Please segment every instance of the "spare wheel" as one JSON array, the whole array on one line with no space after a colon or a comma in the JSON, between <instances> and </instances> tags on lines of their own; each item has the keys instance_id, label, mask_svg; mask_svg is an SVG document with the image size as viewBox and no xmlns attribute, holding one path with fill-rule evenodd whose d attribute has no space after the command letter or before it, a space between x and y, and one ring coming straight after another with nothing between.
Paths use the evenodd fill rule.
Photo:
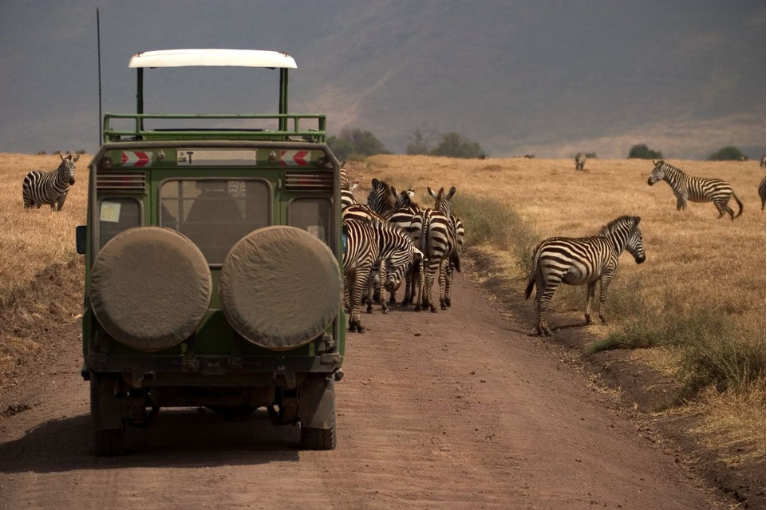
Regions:
<instances>
[{"instance_id":1,"label":"spare wheel","mask_svg":"<svg viewBox=\"0 0 767 510\"><path fill-rule=\"evenodd\" d=\"M98 321L109 334L121 343L145 352L154 352L175 346L192 335L208 310L212 289L211 275L205 256L188 238L171 229L159 227L139 227L126 230L113 238L100 250L92 266L90 284L92 309Z\"/></svg>"},{"instance_id":2,"label":"spare wheel","mask_svg":"<svg viewBox=\"0 0 767 510\"><path fill-rule=\"evenodd\" d=\"M242 239L231 249L224 262L221 272L219 286L222 309L231 326L243 337L256 345L278 351L295 348L305 344L322 334L338 315L342 301L342 281L338 261L328 246L307 231L287 226L273 226L254 231Z\"/></svg>"}]
</instances>

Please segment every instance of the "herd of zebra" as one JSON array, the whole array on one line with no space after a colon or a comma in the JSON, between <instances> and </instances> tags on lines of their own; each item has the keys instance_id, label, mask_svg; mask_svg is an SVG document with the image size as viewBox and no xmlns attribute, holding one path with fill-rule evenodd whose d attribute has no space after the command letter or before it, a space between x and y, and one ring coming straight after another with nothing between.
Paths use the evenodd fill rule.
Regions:
<instances>
[{"instance_id":1,"label":"herd of zebra","mask_svg":"<svg viewBox=\"0 0 767 510\"><path fill-rule=\"evenodd\" d=\"M380 285L380 300L383 313L388 311L384 290L389 292L389 303L396 302L395 294L404 279L406 284L402 306L414 304L416 311L427 308L434 312L438 311L431 297L435 276L439 280L440 306L444 311L451 306L451 291L453 272L460 271L460 261L465 231L461 219L452 214L451 200L457 191L454 186L446 193L443 187L437 192L428 187L429 194L436 200L434 208L421 208L413 201L414 193L412 189L399 192L386 182L374 178L366 204L359 203L354 194L357 184L350 186L346 171L342 167L341 176L342 220L345 245L343 260L345 299L349 314L349 331L365 332L359 315L363 299L367 301L367 311L372 312L376 283Z\"/></svg>"}]
</instances>

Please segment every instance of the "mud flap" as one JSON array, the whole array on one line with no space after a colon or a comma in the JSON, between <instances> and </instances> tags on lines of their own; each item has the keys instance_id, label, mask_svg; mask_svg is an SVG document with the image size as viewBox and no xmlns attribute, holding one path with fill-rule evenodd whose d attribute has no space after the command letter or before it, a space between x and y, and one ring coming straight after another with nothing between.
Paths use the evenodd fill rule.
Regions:
<instances>
[{"instance_id":1,"label":"mud flap","mask_svg":"<svg viewBox=\"0 0 767 510\"><path fill-rule=\"evenodd\" d=\"M334 383L332 379L323 377L321 378L312 378L308 380L300 387L299 400L297 414L299 420L303 427L322 429L328 429L332 428L334 422L335 408L335 398Z\"/></svg>"},{"instance_id":2,"label":"mud flap","mask_svg":"<svg viewBox=\"0 0 767 510\"><path fill-rule=\"evenodd\" d=\"M90 378L91 402L91 415L92 425L94 430L111 430L123 428L123 416L126 406L126 399L118 399L115 395L115 379L100 377L92 373Z\"/></svg>"}]
</instances>

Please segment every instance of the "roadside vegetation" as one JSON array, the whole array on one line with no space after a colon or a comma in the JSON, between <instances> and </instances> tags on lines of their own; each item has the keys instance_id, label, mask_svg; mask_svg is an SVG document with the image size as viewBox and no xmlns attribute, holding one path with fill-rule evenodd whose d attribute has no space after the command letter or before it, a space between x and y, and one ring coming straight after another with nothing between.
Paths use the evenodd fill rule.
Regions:
<instances>
[{"instance_id":1,"label":"roadside vegetation","mask_svg":"<svg viewBox=\"0 0 767 510\"><path fill-rule=\"evenodd\" d=\"M678 381L678 412L701 413L712 424L707 437L717 437L715 448L728 443L722 435L753 446L744 450L765 458L765 218L756 189L764 173L755 162L668 161L691 174L721 178L730 182L746 206L739 220L717 219L717 211L711 203L689 205L686 212L676 212L674 194L666 184L646 185L653 163L640 160L590 160L588 172L574 173L570 160L520 159L466 160L426 157L379 156L367 159L367 174L416 190L422 204L431 204L424 187L457 186L454 208L466 226L466 244L473 252L492 253L517 287L507 291L521 296L530 268L530 256L539 239L557 235L577 237L596 233L601 226L624 214L640 215L648 262L638 266L630 256L623 256L607 302L608 326L596 325L584 329L596 340L586 347L589 354L612 349L634 349L636 359L649 363ZM549 323L582 320L587 288L563 286L557 292L550 307ZM519 301L533 312L534 302Z\"/></svg>"}]
</instances>

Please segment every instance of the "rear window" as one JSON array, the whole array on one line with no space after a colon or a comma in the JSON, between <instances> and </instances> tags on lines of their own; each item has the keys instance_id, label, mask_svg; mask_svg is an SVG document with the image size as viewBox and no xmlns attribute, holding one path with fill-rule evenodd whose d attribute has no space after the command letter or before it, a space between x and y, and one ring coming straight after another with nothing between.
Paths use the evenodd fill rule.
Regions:
<instances>
[{"instance_id":1,"label":"rear window","mask_svg":"<svg viewBox=\"0 0 767 510\"><path fill-rule=\"evenodd\" d=\"M141 205L139 201L133 198L119 197L105 197L99 203L99 248L103 247L106 243L118 234L126 229L142 225L141 210Z\"/></svg>"},{"instance_id":2,"label":"rear window","mask_svg":"<svg viewBox=\"0 0 767 510\"><path fill-rule=\"evenodd\" d=\"M269 183L263 180L255 180L183 179L163 182L160 192L160 224L178 231L190 238L200 249L210 265L221 265L233 245L250 232L271 224L271 191Z\"/></svg>"},{"instance_id":3,"label":"rear window","mask_svg":"<svg viewBox=\"0 0 767 510\"><path fill-rule=\"evenodd\" d=\"M331 200L320 198L298 198L290 202L289 215L289 225L306 230L320 239L327 244L329 244L329 239L331 215Z\"/></svg>"}]
</instances>

